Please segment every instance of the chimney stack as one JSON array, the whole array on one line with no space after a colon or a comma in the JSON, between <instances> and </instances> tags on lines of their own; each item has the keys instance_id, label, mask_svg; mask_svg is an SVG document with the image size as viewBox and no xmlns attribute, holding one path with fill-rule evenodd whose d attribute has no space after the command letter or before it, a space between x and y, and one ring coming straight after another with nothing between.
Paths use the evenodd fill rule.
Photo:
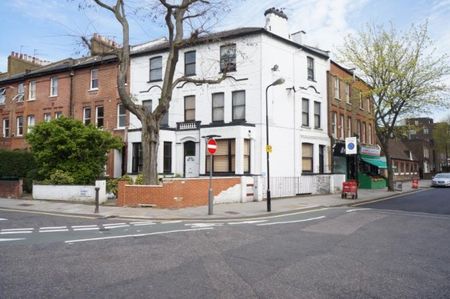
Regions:
<instances>
[{"instance_id":1,"label":"chimney stack","mask_svg":"<svg viewBox=\"0 0 450 299\"><path fill-rule=\"evenodd\" d=\"M280 36L284 38L289 39L288 17L287 16L281 9L278 9L274 7L267 9L264 14L266 18L266 22L265 27L266 30L272 33Z\"/></svg>"},{"instance_id":2,"label":"chimney stack","mask_svg":"<svg viewBox=\"0 0 450 299\"><path fill-rule=\"evenodd\" d=\"M107 38L96 33L94 33L94 34L90 41L91 45L91 54L92 56L99 55L104 55L112 53L115 49L119 47L119 45L114 41Z\"/></svg>"},{"instance_id":3,"label":"chimney stack","mask_svg":"<svg viewBox=\"0 0 450 299\"><path fill-rule=\"evenodd\" d=\"M290 34L291 40L300 45L306 43L306 32L302 30L295 32L295 33Z\"/></svg>"}]
</instances>

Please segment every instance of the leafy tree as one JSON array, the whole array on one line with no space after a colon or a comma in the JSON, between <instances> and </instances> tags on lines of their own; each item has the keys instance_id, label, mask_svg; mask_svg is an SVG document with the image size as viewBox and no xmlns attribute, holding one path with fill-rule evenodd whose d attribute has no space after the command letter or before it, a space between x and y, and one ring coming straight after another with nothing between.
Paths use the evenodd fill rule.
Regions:
<instances>
[{"instance_id":1,"label":"leafy tree","mask_svg":"<svg viewBox=\"0 0 450 299\"><path fill-rule=\"evenodd\" d=\"M48 122L43 122L35 126L30 133L27 134L26 138L31 147L34 156L37 162L39 179L52 181L51 180L62 175L72 179L64 181L76 184L91 184L103 171L107 158L106 154L112 149L120 149L122 145L122 141L117 137L113 137L109 132L103 131L91 125L86 126L80 121L69 118L62 117Z\"/></svg>"},{"instance_id":2,"label":"leafy tree","mask_svg":"<svg viewBox=\"0 0 450 299\"><path fill-rule=\"evenodd\" d=\"M444 122L436 123L433 129L433 139L436 150L439 153L444 153L446 158L446 167L448 168L449 166L448 159L450 155L450 119L446 122Z\"/></svg>"},{"instance_id":3,"label":"leafy tree","mask_svg":"<svg viewBox=\"0 0 450 299\"><path fill-rule=\"evenodd\" d=\"M94 0L99 6L113 13L122 28L122 47L116 49L115 53L119 62L119 70L117 78L118 93L125 108L136 116L142 123L141 139L142 143L143 169L143 184L159 184L157 168L157 154L159 142L159 124L169 109L173 91L180 83L184 82L216 84L224 80L227 76L225 71L220 77L211 79L181 76L176 79L175 74L176 67L179 57L179 50L197 42L199 34L204 32L204 26L220 13L226 11L226 1L184 0L171 1L177 4L172 4L165 0L156 1L154 5L147 3L138 8L134 7L133 11L145 11L147 18L157 20L163 15L163 22L168 31L167 44L167 56L161 90L161 94L158 105L154 111L150 111L142 105L136 103L128 91L126 84L126 78L130 62L129 27L124 0L115 0L115 4L111 5L102 0ZM185 38L186 33L190 33L190 38Z\"/></svg>"},{"instance_id":4,"label":"leafy tree","mask_svg":"<svg viewBox=\"0 0 450 299\"><path fill-rule=\"evenodd\" d=\"M392 25L388 30L381 26L368 26L355 35L350 35L345 39L344 46L340 51L340 60L357 68L361 77L372 87L368 95L373 99L375 118L376 132L387 161L388 169L388 191L394 191L393 171L391 159L391 153L388 141L395 136L395 126L399 117L418 114L422 112L426 112L433 106L439 105L448 106L448 99L444 93L449 89L442 81L443 77L450 74L450 68L446 56L441 56L436 53L429 38L426 24L419 26L412 26L410 30L404 33L397 32Z\"/></svg>"}]
</instances>

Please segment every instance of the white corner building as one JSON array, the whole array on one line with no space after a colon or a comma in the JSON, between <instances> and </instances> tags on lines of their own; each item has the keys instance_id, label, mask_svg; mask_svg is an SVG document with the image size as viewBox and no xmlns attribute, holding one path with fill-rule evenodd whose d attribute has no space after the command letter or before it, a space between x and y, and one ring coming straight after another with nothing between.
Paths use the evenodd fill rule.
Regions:
<instances>
[{"instance_id":1,"label":"white corner building","mask_svg":"<svg viewBox=\"0 0 450 299\"><path fill-rule=\"evenodd\" d=\"M158 154L158 172L170 176L195 177L209 174L209 162L204 135L217 135L218 150L214 157L213 167L214 175L252 176L264 182L267 173L266 160L266 89L268 102L269 138L272 149L270 156L270 173L272 189L276 189L277 180L286 184L286 178L297 178L312 174L329 173L329 160L330 142L327 130L327 72L329 68L328 52L304 45L300 40L303 33L289 34L287 17L282 11L272 8L265 11L266 23L264 28L240 28L201 36L198 44L181 49L175 78L185 75L201 78L215 79L221 76L223 69L227 68L228 78L218 84L204 84L182 83L175 87L168 114L161 124L160 143ZM133 47L130 70L130 90L139 103L156 108L159 99L167 54L167 43L165 38ZM137 174L142 168L140 121L132 114L127 137L128 174ZM280 78L284 79L284 83L267 87Z\"/></svg>"}]
</instances>

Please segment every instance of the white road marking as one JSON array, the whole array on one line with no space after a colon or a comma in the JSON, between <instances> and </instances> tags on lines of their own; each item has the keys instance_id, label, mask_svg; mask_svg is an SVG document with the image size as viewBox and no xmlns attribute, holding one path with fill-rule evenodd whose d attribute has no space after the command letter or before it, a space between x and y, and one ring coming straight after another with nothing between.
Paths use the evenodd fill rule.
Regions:
<instances>
[{"instance_id":1,"label":"white road marking","mask_svg":"<svg viewBox=\"0 0 450 299\"><path fill-rule=\"evenodd\" d=\"M116 236L101 237L84 239L68 240L64 243L69 244L82 242L95 241L113 239L128 238L137 237L141 237L155 235L167 234L181 232L188 232L195 231L208 230L213 229L212 227L208 227L206 228L185 229L179 230L174 230L168 231L158 232L139 234L126 235Z\"/></svg>"},{"instance_id":2,"label":"white road marking","mask_svg":"<svg viewBox=\"0 0 450 299\"><path fill-rule=\"evenodd\" d=\"M208 227L221 226L224 224L222 223L188 223L190 224L185 224L185 226L191 226L192 228L196 227L194 228Z\"/></svg>"},{"instance_id":3,"label":"white road marking","mask_svg":"<svg viewBox=\"0 0 450 299\"><path fill-rule=\"evenodd\" d=\"M54 229L40 230L39 233L57 232L66 232L69 230L66 228L64 229Z\"/></svg>"},{"instance_id":4,"label":"white road marking","mask_svg":"<svg viewBox=\"0 0 450 299\"><path fill-rule=\"evenodd\" d=\"M13 241L25 240L25 238L13 238L1 239L0 237L0 242L4 242Z\"/></svg>"},{"instance_id":5,"label":"white road marking","mask_svg":"<svg viewBox=\"0 0 450 299\"><path fill-rule=\"evenodd\" d=\"M153 222L144 222L140 221L142 222L130 222L131 225L138 226L153 225L157 224Z\"/></svg>"},{"instance_id":6,"label":"white road marking","mask_svg":"<svg viewBox=\"0 0 450 299\"><path fill-rule=\"evenodd\" d=\"M9 219L1 218L0 217L0 221L7 221Z\"/></svg>"},{"instance_id":7,"label":"white road marking","mask_svg":"<svg viewBox=\"0 0 450 299\"><path fill-rule=\"evenodd\" d=\"M98 225L75 225L77 226L72 226L72 228L86 228L90 227L88 228L94 227L98 227Z\"/></svg>"},{"instance_id":8,"label":"white road marking","mask_svg":"<svg viewBox=\"0 0 450 299\"><path fill-rule=\"evenodd\" d=\"M345 212L349 212L347 213L351 212L360 211L368 210L372 210L369 208L358 208L354 209L350 209Z\"/></svg>"},{"instance_id":9,"label":"white road marking","mask_svg":"<svg viewBox=\"0 0 450 299\"><path fill-rule=\"evenodd\" d=\"M109 224L103 224L104 227L115 226L122 225L126 225L126 223L111 223Z\"/></svg>"},{"instance_id":10,"label":"white road marking","mask_svg":"<svg viewBox=\"0 0 450 299\"><path fill-rule=\"evenodd\" d=\"M83 227L81 228L73 228L73 231L88 231L95 230L99 230L99 227Z\"/></svg>"},{"instance_id":11,"label":"white road marking","mask_svg":"<svg viewBox=\"0 0 450 299\"><path fill-rule=\"evenodd\" d=\"M104 226L105 229L110 229L119 228L128 227L131 225L127 224L121 224L123 225L108 226Z\"/></svg>"},{"instance_id":12,"label":"white road marking","mask_svg":"<svg viewBox=\"0 0 450 299\"><path fill-rule=\"evenodd\" d=\"M33 230L33 228L14 228L10 229L3 229L0 231L26 231Z\"/></svg>"},{"instance_id":13,"label":"white road marking","mask_svg":"<svg viewBox=\"0 0 450 299\"><path fill-rule=\"evenodd\" d=\"M174 220L170 221L166 221L160 222L162 224L166 224L179 223L183 221L180 220Z\"/></svg>"},{"instance_id":14,"label":"white road marking","mask_svg":"<svg viewBox=\"0 0 450 299\"><path fill-rule=\"evenodd\" d=\"M57 226L55 227L40 227L40 230L48 230L63 229L67 229L67 226Z\"/></svg>"},{"instance_id":15,"label":"white road marking","mask_svg":"<svg viewBox=\"0 0 450 299\"><path fill-rule=\"evenodd\" d=\"M285 224L296 223L309 221L321 219L325 218L325 216L318 216L320 217L308 218L309 219L295 220L289 221L273 222L267 223L257 224L257 226L265 226L270 225Z\"/></svg>"},{"instance_id":16,"label":"white road marking","mask_svg":"<svg viewBox=\"0 0 450 299\"><path fill-rule=\"evenodd\" d=\"M0 232L0 234L4 235L5 234L28 234L33 232L31 231L4 231Z\"/></svg>"},{"instance_id":17,"label":"white road marking","mask_svg":"<svg viewBox=\"0 0 450 299\"><path fill-rule=\"evenodd\" d=\"M248 224L254 224L259 223L266 222L269 220L255 220L251 221L247 221L237 222L231 222L227 224L232 225Z\"/></svg>"}]
</instances>

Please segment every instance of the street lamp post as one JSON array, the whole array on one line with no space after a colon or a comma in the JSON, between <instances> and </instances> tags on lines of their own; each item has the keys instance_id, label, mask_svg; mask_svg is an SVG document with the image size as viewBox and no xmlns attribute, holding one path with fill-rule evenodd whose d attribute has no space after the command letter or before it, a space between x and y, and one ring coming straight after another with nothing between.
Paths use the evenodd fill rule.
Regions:
<instances>
[{"instance_id":1,"label":"street lamp post","mask_svg":"<svg viewBox=\"0 0 450 299\"><path fill-rule=\"evenodd\" d=\"M268 110L268 91L271 86L279 85L283 84L285 80L283 78L279 78L271 84L266 87L266 140L266 151L267 173L267 212L271 212L271 201L270 180L270 160L269 145L270 147L269 138L269 131Z\"/></svg>"}]
</instances>

